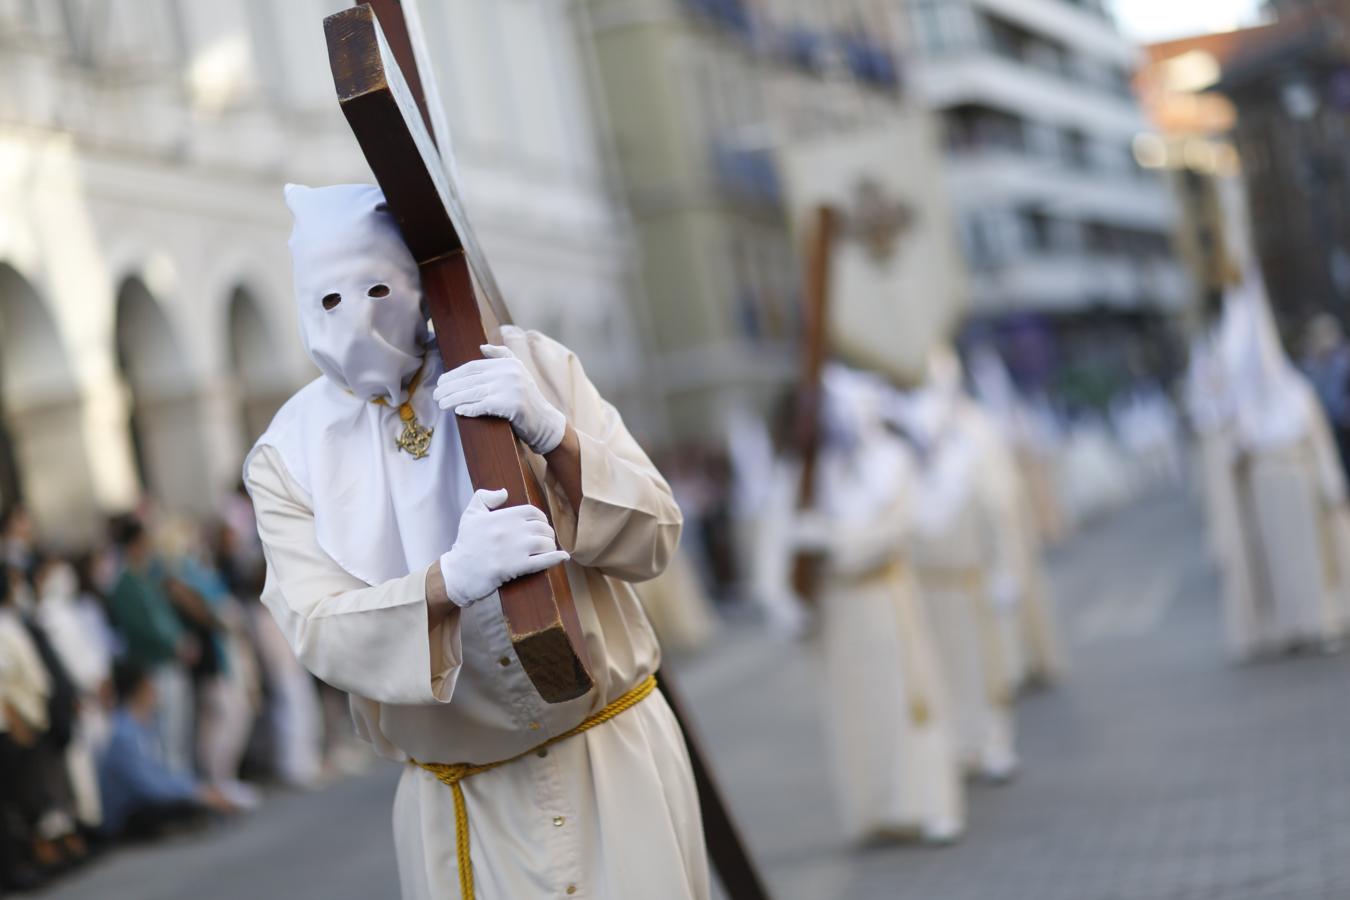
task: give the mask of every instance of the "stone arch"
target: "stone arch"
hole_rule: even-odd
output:
[[[233,289],[228,302],[227,325],[229,359],[239,409],[245,447],[250,446],[266,428],[277,411],[289,396],[291,387],[285,357],[276,339],[275,331],[268,324],[256,295],[248,286],[240,284]]]
[[[56,322],[34,286],[12,267],[0,263],[0,507],[19,501],[30,507],[43,533],[60,544],[91,540],[100,528],[97,502],[82,429],[83,409],[79,384]]]
[[[197,385],[181,345],[159,300],[154,296],[139,276],[126,277],[116,293],[115,356],[129,396],[129,430],[136,470],[142,488],[170,509],[201,514],[211,511],[215,485],[207,464],[206,443],[202,426]]]

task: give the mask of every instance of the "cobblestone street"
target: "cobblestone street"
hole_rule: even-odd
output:
[[[1019,720],[1023,774],[1010,786],[972,789],[969,835],[954,848],[849,848],[838,840],[817,720],[819,663],[810,647],[777,643],[744,629],[730,629],[713,650],[675,667],[736,812],[779,900],[1328,900],[1350,896],[1350,674],[1346,656],[1301,658],[1247,667],[1231,666],[1223,654],[1216,583],[1205,554],[1202,522],[1185,499],[1154,498],[1088,530],[1051,559],[1053,581],[1073,650],[1073,671],[1065,686],[1025,699]],[[394,896],[389,820],[393,772],[385,769],[320,794],[273,797],[260,813],[223,833],[114,856],[49,896],[111,900],[266,898],[365,900]]]
[[[975,787],[970,796],[970,833],[951,849],[899,848],[849,849],[833,839],[829,792],[818,766],[822,745],[808,718],[820,700],[813,688],[816,661],[800,655],[771,664],[751,661],[753,650],[734,651],[685,677],[692,693],[704,699],[702,722],[750,838],[781,900],[816,898],[935,900],[1325,900],[1350,897],[1350,668],[1345,657],[1305,658],[1237,668],[1223,656],[1216,581],[1204,551],[1203,523],[1188,503],[1156,499],[1091,529],[1050,561],[1054,585],[1073,647],[1073,672],[1065,687],[1025,699],[1019,719],[1023,774],[1005,787]]]

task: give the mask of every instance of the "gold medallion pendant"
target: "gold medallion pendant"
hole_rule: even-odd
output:
[[[425,458],[429,453],[429,449],[434,430],[425,426],[418,422],[410,404],[405,404],[400,407],[399,413],[404,427],[396,439],[396,445],[399,449],[408,453],[415,459]]]
[[[412,405],[413,396],[419,385],[426,366],[425,358],[410,382],[407,399],[396,408],[404,427],[394,441],[397,449],[408,453],[416,460],[426,458],[429,454],[430,445],[434,430],[423,425],[417,421],[416,413]],[[378,406],[387,407],[392,405],[383,397],[377,397],[369,401]]]

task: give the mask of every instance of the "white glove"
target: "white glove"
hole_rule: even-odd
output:
[[[487,358],[466,363],[439,377],[433,396],[442,410],[452,409],[457,415],[468,417],[495,416],[509,420],[518,437],[537,453],[542,455],[551,452],[563,441],[567,426],[566,416],[545,399],[530,373],[509,348],[485,343],[480,349]]]
[[[508,497],[507,490],[476,490],[461,518],[455,545],[439,559],[448,599],[463,609],[490,595],[503,584],[516,578],[542,571],[571,558],[568,553],[558,549],[554,532],[543,512],[534,506],[526,505],[497,509]]]

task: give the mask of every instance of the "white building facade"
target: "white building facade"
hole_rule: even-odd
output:
[[[1116,347],[1121,332],[1148,331],[1186,306],[1192,289],[1172,250],[1175,207],[1163,179],[1137,164],[1132,145],[1147,126],[1130,87],[1139,51],[1118,32],[1101,0],[909,0],[917,58],[912,72],[917,89],[929,107],[944,118],[948,189],[958,214],[970,277],[971,317],[995,330],[1010,321],[1033,322],[1049,335],[1080,340],[1080,350],[1101,351],[1097,335]]]
[[[286,243],[290,225],[280,188],[287,181],[320,184],[371,179],[335,102],[320,22],[344,3],[327,0],[221,3],[206,0],[76,0],[60,3],[0,2],[0,248],[0,508],[23,499],[48,539],[75,545],[98,535],[102,514],[130,507],[147,493],[171,508],[205,516],[237,480],[243,453],[285,397],[314,374],[297,341]],[[610,188],[588,93],[585,59],[566,5],[546,0],[424,2],[423,19],[448,114],[466,200],[518,323],[546,330],[577,349],[597,382],[636,416],[638,430],[658,431],[662,421],[641,391],[644,364],[631,299],[638,287],[624,214]]]
[[[597,52],[603,102],[640,241],[658,381],[669,403],[674,431],[683,442],[716,445],[731,422],[770,411],[798,379],[802,268],[797,239],[790,231],[778,156],[794,144],[843,139],[901,120],[913,107],[900,79],[906,0],[582,0]]]

